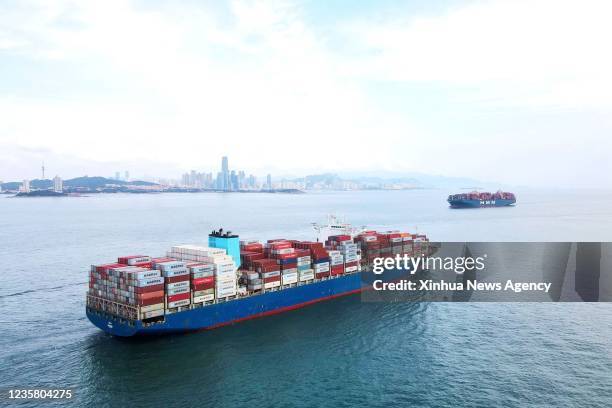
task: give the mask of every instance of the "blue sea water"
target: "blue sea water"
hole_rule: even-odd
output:
[[[330,406],[542,406],[612,406],[612,304],[465,303],[361,303],[359,295],[338,299],[284,314],[254,320],[208,332],[142,340],[123,340],[107,336],[90,324],[83,314],[88,265],[109,261],[122,254],[139,253],[161,255],[171,244],[205,242],[208,231],[223,226],[248,239],[282,237],[313,238],[310,222],[323,221],[328,212],[340,213],[355,225],[382,229],[399,228],[427,233],[435,241],[612,241],[612,192],[518,192],[517,207],[451,211],[444,202],[446,192],[435,190],[311,193],[300,195],[266,194],[227,194],[97,195],[76,198],[0,198],[1,283],[0,288],[0,387],[72,387],[76,397],[65,405],[78,406]],[[41,406],[42,402],[20,402],[24,405]]]

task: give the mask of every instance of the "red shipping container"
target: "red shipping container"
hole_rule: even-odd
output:
[[[214,276],[209,276],[211,277],[206,277],[194,279],[193,278],[192,283],[193,285],[206,284],[214,284]]]
[[[316,273],[315,276],[318,280],[319,279],[323,277],[328,277],[330,276],[330,272],[329,271],[327,272]]]
[[[165,282],[166,284],[171,283],[175,283],[185,281],[189,281],[190,279],[190,274],[184,274],[186,275],[182,275],[173,277],[167,277],[165,278]]]
[[[137,302],[139,306],[147,306],[155,304],[164,303],[164,299],[163,295],[161,295],[163,296],[146,299],[139,299]]]
[[[191,293],[189,292],[181,294],[174,295],[168,296],[167,295],[167,299],[168,303],[173,302],[189,299],[191,298]]]
[[[152,258],[151,261],[152,264],[167,262],[175,261],[176,259],[168,257],[161,257],[157,258]]]
[[[97,272],[101,273],[106,272],[110,269],[118,268],[126,266],[124,264],[114,263],[110,264],[99,265],[95,267],[96,271]]]
[[[140,293],[141,294],[136,294],[136,298],[139,299],[143,299],[141,300],[148,299],[162,296],[164,295],[164,291],[162,289],[161,291],[157,290],[159,291]]]
[[[145,256],[143,255],[132,255],[128,256],[118,257],[118,263],[125,265],[127,265],[129,259],[140,258]]]
[[[135,289],[134,293],[139,294],[152,292],[161,291],[163,292],[164,288],[164,284],[162,282],[161,284],[149,286],[147,287],[135,287]]]
[[[212,283],[208,283],[194,284],[192,285],[192,289],[195,291],[205,290],[214,288],[214,282],[210,282]]]
[[[152,262],[148,261],[150,262],[142,262],[134,264],[133,266],[138,267],[149,269],[152,269]]]
[[[255,243],[253,244],[248,244],[241,247],[241,250],[251,252],[262,253],[264,249],[263,245],[260,243]]]
[[[331,269],[331,275],[335,276],[338,275],[344,274],[344,267],[343,265],[339,265],[337,266],[332,266]]]
[[[274,242],[268,243],[268,248],[273,249],[283,249],[292,248],[292,243],[285,241],[276,241],[278,242]]]
[[[281,280],[281,276],[279,275],[275,276],[266,278],[263,279],[264,283],[276,282]]]

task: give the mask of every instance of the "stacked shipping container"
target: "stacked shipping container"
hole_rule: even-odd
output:
[[[429,250],[427,236],[396,232],[379,233],[375,231],[365,231],[353,238],[348,235],[330,236],[326,242],[294,241],[282,239],[271,240],[264,244],[257,241],[240,241],[240,254],[241,270],[238,272],[233,258],[227,254],[225,249],[193,245],[172,246],[166,257],[155,258],[139,255],[120,257],[117,263],[92,266],[90,274],[88,306],[130,319],[148,319],[217,301],[232,299],[236,296],[312,282],[315,279],[326,279],[360,271],[362,262],[371,264],[374,258],[407,254],[411,256],[423,253]]]

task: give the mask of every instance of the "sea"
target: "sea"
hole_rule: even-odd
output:
[[[357,406],[476,407],[608,407],[612,406],[612,304],[604,303],[365,303],[356,295],[317,304],[298,310],[199,333],[142,339],[116,339],[93,326],[84,315],[89,265],[112,261],[119,255],[136,254],[163,255],[172,244],[206,243],[209,231],[223,226],[245,239],[314,238],[313,222],[323,223],[331,212],[356,226],[384,230],[398,229],[425,233],[434,241],[612,241],[612,191],[516,191],[518,203],[515,207],[459,210],[449,209],[446,200],[447,190],[310,192],[301,194],[238,193],[114,194],[53,198],[13,198],[0,195],[0,390],[3,394],[0,404],[21,406],[138,407],[247,406],[270,407],[353,407]],[[7,389],[54,388],[74,390],[71,400],[39,401],[7,400]]]

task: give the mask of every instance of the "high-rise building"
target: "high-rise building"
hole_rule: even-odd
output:
[[[224,190],[224,176],[222,172],[218,172],[217,174],[216,183],[216,189],[219,190]]]
[[[53,180],[54,192],[58,193],[62,193],[63,191],[63,180],[57,175],[56,175]]]
[[[116,180],[120,180],[120,174],[119,172],[115,172],[115,176],[114,179]]]
[[[231,177],[229,169],[228,157],[227,156],[223,156],[222,158],[221,175],[222,178],[220,188],[221,190],[228,191],[232,189],[231,186]]]
[[[24,181],[23,179],[22,185],[20,189],[21,192],[28,193],[30,192],[30,181],[26,179]]]
[[[232,170],[230,176],[230,186],[229,190],[231,191],[235,191],[239,189],[239,183],[238,176],[235,171]]]
[[[271,190],[272,188],[272,179],[271,174],[268,174],[267,177],[266,182],[266,186],[268,190]]]
[[[124,180],[127,181],[129,181],[130,180],[129,171],[125,171],[125,176]]]
[[[1,194],[3,190],[2,186],[2,182],[3,183],[1,179],[0,181],[0,192]]]

